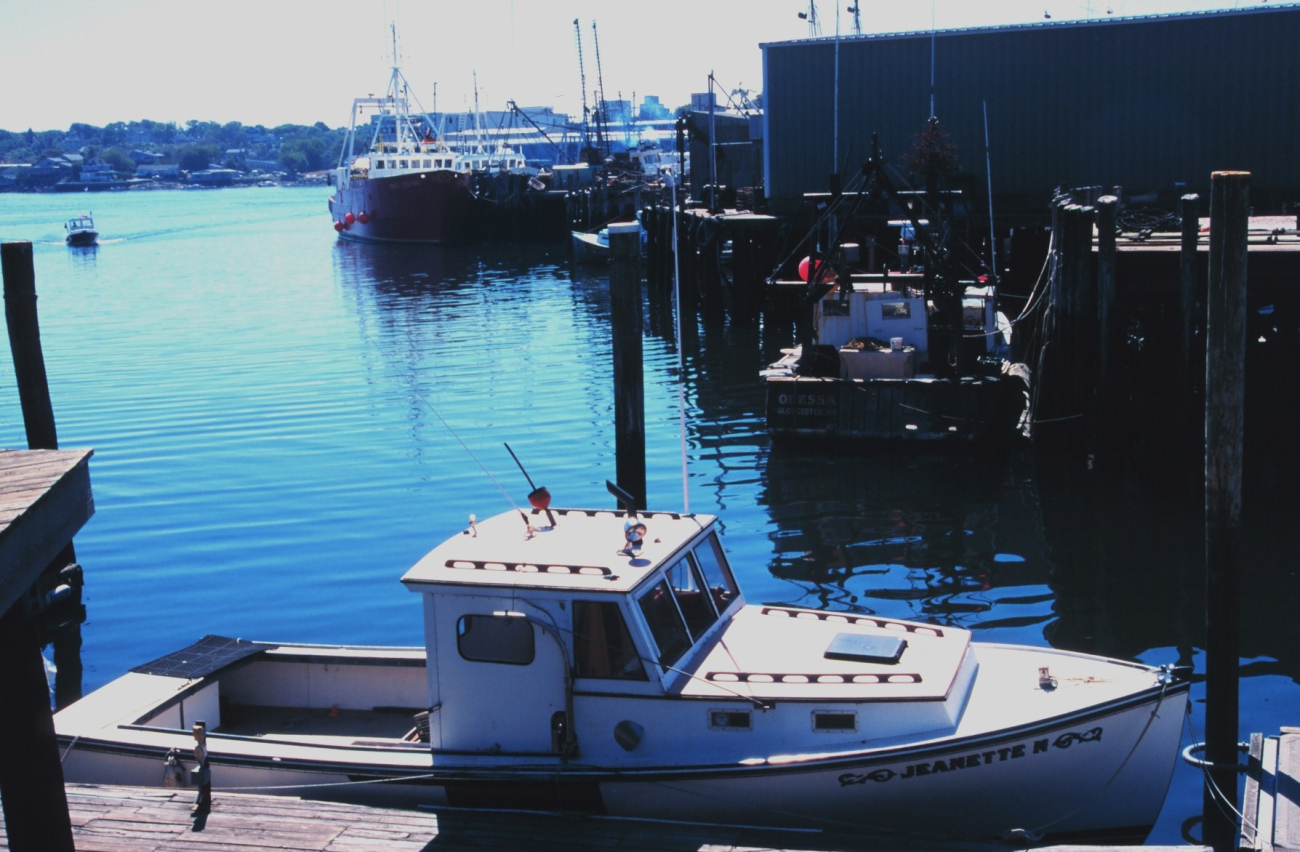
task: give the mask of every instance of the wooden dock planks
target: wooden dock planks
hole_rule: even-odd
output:
[[[924,849],[933,852],[1006,852],[1006,845],[894,839],[884,841],[812,831],[791,831],[534,813],[441,809],[437,812],[387,809],[250,794],[216,794],[212,812],[197,824],[190,815],[193,791],[68,784],[66,793],[78,852],[260,852],[277,849],[298,852],[467,852],[474,850],[511,850],[515,852],[652,852],[758,852],[841,850],[845,852],[899,852]],[[0,851],[9,849],[3,821],[0,817]]]
[[[189,814],[194,791],[70,784],[66,793],[78,852],[366,852],[479,852],[486,850],[534,852],[837,852],[1008,852],[1006,844],[937,840],[920,835],[915,838],[876,838],[820,831],[766,829],[535,813],[441,809],[437,811],[376,808],[286,797],[229,793],[216,795],[212,812],[197,824]],[[1108,852],[1175,852],[1167,847],[1106,847]],[[3,820],[0,816],[0,850],[9,850]],[[1210,852],[1206,848],[1183,846],[1176,852]],[[1099,847],[1055,847],[1055,852]]]
[[[91,450],[0,450],[0,616],[4,613],[27,589],[93,513],[88,463]]]
[[[1300,770],[1300,727],[1284,727],[1278,736],[1264,737],[1260,734],[1252,734],[1247,776],[1242,805],[1242,823],[1237,847],[1244,852],[1289,852],[1300,849],[1300,780],[1297,775]]]

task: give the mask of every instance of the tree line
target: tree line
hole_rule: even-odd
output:
[[[330,168],[336,164],[347,131],[330,128],[321,121],[313,125],[284,124],[274,127],[190,120],[182,126],[174,122],[138,121],[114,122],[103,127],[77,122],[64,131],[56,130],[14,132],[0,129],[0,162],[10,164],[35,164],[46,158],[76,153],[101,159],[123,175],[134,175],[137,165],[129,154],[138,150],[162,156],[158,162],[178,165],[182,170],[193,171],[214,167],[245,169],[246,160],[276,162],[284,171],[294,174]],[[229,150],[243,153],[228,155]]]

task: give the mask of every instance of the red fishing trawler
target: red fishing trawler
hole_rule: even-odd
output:
[[[421,110],[412,112],[410,88],[398,64],[394,30],[393,67],[388,89],[383,97],[355,98],[348,132],[337,167],[330,176],[334,194],[328,199],[335,230],[344,238],[364,241],[434,243],[454,242],[467,238],[475,196],[472,171],[461,155],[441,142],[429,116]],[[360,140],[368,133],[368,143]]]

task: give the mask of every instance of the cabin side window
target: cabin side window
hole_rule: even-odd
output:
[[[618,605],[614,602],[575,601],[573,605],[575,676],[582,678],[626,679],[643,681],[648,679]]]
[[[724,611],[738,596],[737,586],[731,574],[721,545],[715,533],[711,533],[705,541],[695,548],[693,554],[703,574],[705,585],[709,590],[719,613]]]
[[[909,319],[911,314],[910,309],[910,305],[906,302],[885,302],[881,304],[881,311],[882,319],[887,320],[900,320]]]
[[[658,662],[664,667],[674,662],[689,648],[691,640],[666,580],[662,580],[638,599],[638,604],[659,650]]]
[[[457,646],[462,658],[471,661],[525,666],[531,664],[535,655],[534,629],[527,619],[519,616],[487,615],[464,615],[457,621]]]

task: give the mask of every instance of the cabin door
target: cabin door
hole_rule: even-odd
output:
[[[550,624],[546,615],[522,604],[514,605],[529,611],[505,613],[497,601],[480,606],[460,607],[460,612],[439,619],[439,677],[441,745],[443,749],[464,751],[556,753],[563,741],[565,705],[565,653],[553,632],[540,625]]]

